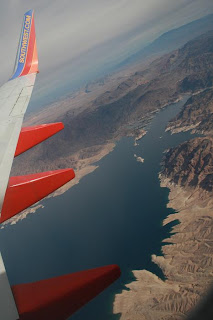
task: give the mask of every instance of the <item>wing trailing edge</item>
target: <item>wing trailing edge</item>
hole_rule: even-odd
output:
[[[116,280],[120,277],[120,269],[116,264],[103,267],[97,268],[66,275],[54,278],[26,284],[16,285],[11,288],[14,296],[19,314],[19,320],[45,320],[49,319],[54,320],[65,320],[85,304],[96,296]]]
[[[73,169],[60,169],[62,170],[51,171],[22,176],[12,177],[10,178],[3,205],[1,213],[0,223],[1,223],[9,219],[19,213],[33,204],[39,201],[65,184],[74,178],[75,174]]]

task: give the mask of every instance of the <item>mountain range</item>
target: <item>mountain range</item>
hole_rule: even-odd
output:
[[[169,32],[164,33],[155,40],[148,45],[142,48],[128,58],[123,61],[119,64],[119,67],[134,63],[143,59],[150,59],[151,56],[158,56],[170,52],[179,48],[189,41],[213,29],[213,13],[208,15],[201,18],[202,19],[195,20],[178,28],[173,29],[168,31]]]

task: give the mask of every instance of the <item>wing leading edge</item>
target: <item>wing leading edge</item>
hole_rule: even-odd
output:
[[[38,60],[36,44],[34,17],[34,12],[31,10],[25,13],[20,38],[13,75],[7,83],[0,88],[0,113],[1,117],[0,122],[0,223],[4,222],[31,205],[37,202],[75,177],[74,169],[64,169],[34,174],[25,176],[9,177],[14,157],[22,153],[48,138],[64,128],[62,123],[45,124],[21,129],[24,115],[30,99],[38,70]],[[21,320],[50,319],[64,320],[71,315],[116,280],[120,275],[120,268],[116,265],[112,265],[93,269],[27,284],[21,284],[10,287],[3,261],[0,253],[0,318],[6,320]]]

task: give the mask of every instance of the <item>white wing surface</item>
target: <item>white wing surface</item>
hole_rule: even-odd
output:
[[[14,71],[14,73],[10,80],[0,88],[0,187],[0,211],[1,211],[7,186],[13,160],[20,132],[25,112],[29,103],[38,69],[38,61],[36,44],[34,20],[34,14],[32,10],[29,10],[24,16],[23,24],[18,49]]]

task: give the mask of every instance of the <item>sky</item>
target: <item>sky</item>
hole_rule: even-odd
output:
[[[207,0],[35,0],[1,0],[0,5],[1,70],[0,75],[0,85],[8,80],[12,72],[22,23],[23,14],[30,9],[34,9],[40,72],[37,78],[32,100],[41,104],[55,99],[62,94],[66,93],[109,71],[118,63],[146,45],[168,30],[175,28],[213,12],[213,0]]]

